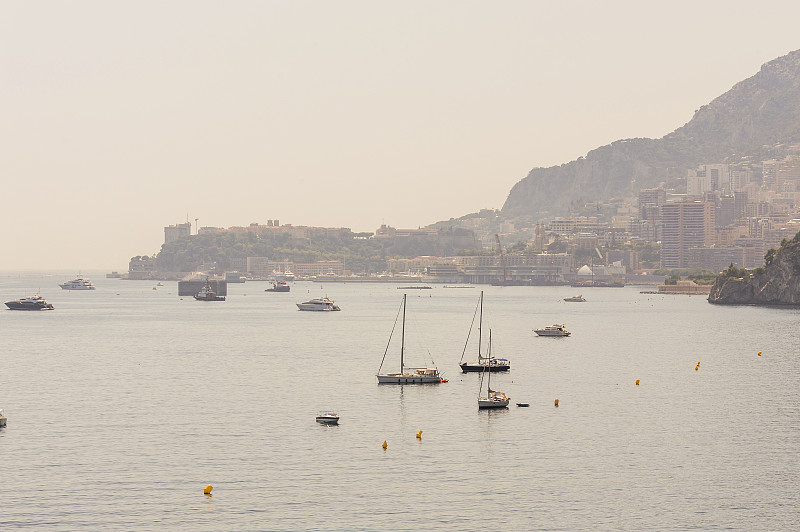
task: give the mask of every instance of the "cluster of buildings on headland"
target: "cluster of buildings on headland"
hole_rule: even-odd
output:
[[[424,256],[386,259],[385,270],[379,274],[359,275],[347,269],[346,264],[339,260],[317,261],[308,263],[255,256],[230,260],[226,269],[220,269],[215,263],[200,266],[201,272],[170,272],[154,271],[155,263],[147,257],[134,257],[130,263],[127,279],[184,279],[193,275],[210,275],[239,283],[242,279],[265,280],[287,278],[318,281],[407,282],[417,281],[447,283],[486,283],[544,285],[577,284],[584,285],[621,285],[625,283],[626,269],[619,260],[610,265],[602,265],[604,259],[597,258],[598,265],[576,267],[574,254],[570,252],[552,253],[540,250],[535,252],[489,255]],[[275,219],[264,225],[255,223],[245,227],[195,229],[196,234],[227,231],[284,234],[300,239],[323,235],[354,238],[384,239],[391,242],[438,241],[447,240],[451,248],[472,250],[483,247],[471,230],[445,231],[430,228],[410,229],[398,229],[383,225],[373,233],[353,234],[346,228],[328,228],[282,225]],[[165,226],[165,244],[180,238],[191,236],[191,223]],[[616,258],[612,252],[607,257]]]
[[[427,256],[387,260],[384,274],[373,279],[416,278],[430,282],[532,284],[617,284],[634,281],[626,277],[658,269],[694,268],[721,271],[729,265],[751,268],[763,265],[766,250],[778,247],[784,238],[791,239],[800,229],[800,155],[790,155],[780,160],[754,161],[744,160],[735,164],[706,164],[688,172],[687,176],[656,188],[638,190],[634,196],[581,206],[583,212],[542,223],[502,220],[495,210],[448,222],[450,232],[433,228],[397,229],[384,225],[373,233],[351,233],[350,229],[283,225],[277,220],[231,228],[195,227],[195,234],[238,231],[284,234],[297,239],[325,236],[384,239],[394,241],[450,238],[458,249],[492,249],[499,234],[506,242],[525,241],[525,252],[487,255]],[[298,262],[282,261],[267,257],[246,257],[227,267],[253,279],[265,279],[287,271],[299,278],[322,280],[353,278],[343,261]],[[193,233],[190,222],[165,227],[165,244]],[[146,264],[131,263],[129,278],[153,278]],[[637,250],[651,242],[660,250],[658,257],[645,260]],[[223,276],[210,265],[204,270]],[[169,276],[186,275],[178,271]]]

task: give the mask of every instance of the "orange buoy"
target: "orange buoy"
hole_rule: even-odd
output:
[[[383,443],[382,442],[382,447],[383,449],[387,449],[388,445],[387,446],[387,442],[385,439]]]
[[[559,406],[559,400],[557,397],[554,401],[554,406],[557,407]]]
[[[758,356],[761,356],[762,352],[760,350],[758,353]]]
[[[416,438],[419,439],[421,439],[421,436],[423,431],[421,430],[420,429],[416,435]]]
[[[636,379],[635,384],[637,386],[639,386],[640,380],[638,379]]]
[[[210,485],[205,486],[204,490],[204,494],[206,495],[210,495],[213,488],[213,486],[209,484]]]

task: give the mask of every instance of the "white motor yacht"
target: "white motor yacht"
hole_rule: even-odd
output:
[[[559,337],[566,337],[570,336],[570,332],[566,330],[564,325],[554,324],[556,325],[548,326],[542,329],[535,329],[534,331],[538,336]]]
[[[326,296],[325,297],[317,298],[301,303],[296,304],[299,310],[304,311],[339,311],[341,308]]]
[[[76,279],[59,284],[60,287],[65,290],[96,290],[95,286],[89,280],[79,276]]]

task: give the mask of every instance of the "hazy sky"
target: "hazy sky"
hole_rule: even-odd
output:
[[[763,63],[799,48],[800,2],[484,1],[153,1],[7,1],[0,4],[0,174],[2,182],[0,269],[126,269],[130,256],[159,252],[164,226],[198,218],[200,226],[232,226],[275,219],[296,225],[317,225],[371,231],[383,223],[402,228],[416,227],[486,208],[501,208],[510,188],[534,167],[565,163],[619,138],[662,136],[689,121],[696,109],[757,72]]]

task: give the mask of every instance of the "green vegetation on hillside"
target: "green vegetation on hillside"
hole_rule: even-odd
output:
[[[156,270],[161,271],[196,271],[204,265],[214,264],[220,269],[231,269],[234,260],[240,261],[250,257],[266,257],[271,260],[305,263],[336,260],[342,261],[349,270],[358,273],[372,273],[385,271],[387,259],[428,255],[454,254],[458,251],[447,237],[449,233],[438,239],[412,237],[408,238],[384,239],[366,238],[361,234],[347,233],[340,236],[335,235],[315,236],[308,238],[294,238],[288,234],[269,234],[250,232],[221,232],[188,236],[164,245],[156,257]]]

